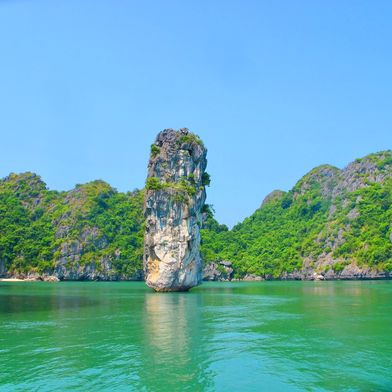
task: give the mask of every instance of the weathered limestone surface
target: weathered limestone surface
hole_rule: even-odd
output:
[[[178,131],[171,129],[166,129],[159,133],[151,149],[146,186],[145,205],[144,204],[146,223],[144,253],[144,271],[146,284],[157,291],[184,291],[199,284],[202,279],[202,263],[200,253],[200,230],[202,219],[202,211],[206,197],[205,186],[208,182],[208,176],[205,172],[207,163],[206,156],[207,151],[200,139],[185,128]]]

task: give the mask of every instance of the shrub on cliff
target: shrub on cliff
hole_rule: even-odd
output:
[[[242,222],[230,230],[215,220],[212,208],[205,206],[203,210],[204,221],[201,231],[202,240],[201,249],[204,262],[231,260],[237,277],[250,273],[275,276],[301,268],[304,260],[311,266],[325,257],[337,266],[327,267],[337,270],[352,262],[359,265],[387,271],[392,270],[392,153],[387,151],[363,158],[351,164],[343,170],[324,166],[314,169],[300,180],[292,190],[276,198],[272,198]],[[40,177],[32,173],[19,174],[13,174],[0,181],[0,263],[5,263],[7,271],[32,272],[50,272],[59,261],[65,262],[66,268],[76,264],[96,263],[100,269],[104,260],[109,261],[114,271],[129,276],[142,268],[143,244],[143,191],[121,194],[101,180],[78,186],[67,192],[49,191]],[[177,184],[164,184],[154,177],[147,180],[146,190],[172,189],[173,201],[185,202],[189,191],[194,185],[191,178],[185,178]]]

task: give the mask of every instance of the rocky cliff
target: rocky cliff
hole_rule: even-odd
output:
[[[167,129],[158,134],[155,142],[151,147],[151,152],[148,168],[144,208],[146,221],[144,253],[144,269],[146,284],[157,291],[183,291],[199,284],[202,278],[202,263],[200,255],[200,229],[202,222],[202,212],[206,197],[205,187],[209,181],[206,171],[206,150],[201,140],[185,128],[178,131]]]
[[[12,174],[0,181],[0,277],[12,277],[34,279],[43,279],[51,274],[62,280],[99,280],[142,279],[143,229],[143,211],[142,206],[144,194],[140,191],[120,193],[106,183],[99,180],[80,185],[67,192],[48,191],[45,184],[37,174],[27,172],[20,174]]]
[[[274,191],[251,216],[230,230],[214,219],[212,209],[205,205],[202,211],[201,250],[204,266],[204,278],[209,280],[258,279],[367,279],[392,277],[392,151],[383,151],[354,161],[342,170],[329,165],[319,166],[308,173],[288,192]],[[79,185],[70,191],[60,192],[49,190],[39,176],[33,173],[10,174],[0,181],[0,277],[11,277],[43,279],[53,275],[62,280],[122,280],[143,279],[144,227],[143,203],[146,190],[120,193],[108,184],[99,180]],[[176,217],[194,216],[188,222],[201,221],[192,207],[203,200],[195,201],[197,184],[191,176],[169,175],[163,181],[151,175],[147,183],[148,192],[157,197],[152,206],[163,215],[171,203],[175,205]],[[180,148],[201,149],[200,140],[189,134],[182,134]],[[155,143],[151,148],[153,165],[161,175],[169,163],[162,162],[162,171],[155,165],[164,149]],[[169,221],[168,217],[156,215],[162,224]],[[186,229],[197,238],[197,229],[192,222],[194,230]],[[200,187],[204,187],[209,182],[206,174]],[[160,252],[164,252],[165,243],[161,242]],[[192,201],[189,206],[182,205],[188,200]],[[154,188],[161,188],[159,192],[153,192]]]
[[[307,174],[288,192],[275,191],[266,197],[261,206],[253,215],[234,227],[232,231],[224,230],[210,222],[202,232],[203,243],[202,250],[206,263],[216,263],[222,260],[231,260],[234,271],[233,278],[259,276],[266,279],[302,279],[309,280],[348,279],[383,279],[392,277],[392,151],[382,151],[356,160],[343,169],[327,165],[318,166]]]

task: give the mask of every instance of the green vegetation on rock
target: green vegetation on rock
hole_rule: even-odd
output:
[[[288,192],[274,191],[256,212],[229,231],[221,228],[209,213],[202,234],[202,249],[205,262],[214,262],[222,260],[231,260],[237,277],[251,274],[264,276],[281,277],[307,267],[317,272],[342,272],[347,265],[354,264],[364,269],[368,268],[380,271],[392,271],[392,154],[390,150],[376,154],[372,154],[351,164],[343,170],[327,165],[316,168],[306,175]]]
[[[156,144],[152,144],[151,147],[151,155],[154,157],[160,153],[160,149]]]
[[[196,181],[194,173],[190,173],[188,176],[174,177],[168,179],[168,176],[160,178],[153,176],[147,177],[145,187],[146,191],[156,191],[167,190],[175,193],[169,196],[175,202],[186,203],[193,196],[199,191],[204,191],[205,187],[210,185],[210,175],[204,171],[201,178]],[[202,151],[200,147],[203,147],[203,143],[200,137],[184,128],[180,131],[176,131],[168,129],[163,131],[162,135],[166,133],[170,135],[169,138],[174,138],[174,143],[171,144],[171,149],[176,146],[176,150],[182,150],[182,153],[189,158],[196,150]],[[157,173],[168,172],[169,160],[169,155],[173,153],[172,150],[169,154],[161,139],[151,145],[150,162],[154,169]],[[156,144],[162,145],[163,157],[161,154],[161,148]]]
[[[281,277],[308,269],[323,274],[342,273],[352,265],[364,270],[392,271],[392,151],[384,151],[355,161],[342,170],[328,165],[319,166],[307,174],[289,192],[273,191],[253,214],[230,230],[215,220],[212,207],[206,205],[203,209],[204,221],[202,229],[202,255],[205,263],[232,261],[235,278],[250,274],[271,277]],[[120,193],[101,180],[77,186],[69,192],[49,191],[40,177],[32,173],[10,174],[0,181],[0,272],[6,268],[9,275],[55,273],[61,278],[78,279],[115,279],[136,277],[142,269],[143,241],[143,191]],[[163,182],[151,176],[146,183],[146,190],[173,189],[173,202],[184,202],[196,191],[194,178],[182,177],[177,183]]]
[[[0,181],[0,260],[10,274],[49,273],[66,274],[73,269],[73,278],[115,278],[122,275],[130,277],[142,269],[143,242],[143,192],[139,191],[124,194],[118,192],[103,181],[95,181],[82,185],[78,185],[70,192],[59,192],[47,190],[40,177],[32,173],[26,173],[18,175],[13,174]]]
[[[194,182],[188,181],[190,180],[186,178],[182,178],[177,182],[162,181],[156,177],[150,177],[146,179],[146,183],[145,190],[156,191],[166,189],[170,189],[187,195],[192,196],[197,192],[197,188],[195,187]]]
[[[179,137],[178,142],[180,144],[190,144],[194,143],[203,146],[203,143],[200,137],[197,135],[193,133],[186,133],[188,134],[184,134]]]

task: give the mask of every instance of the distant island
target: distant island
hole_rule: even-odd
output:
[[[291,191],[285,192],[277,190],[268,195],[254,213],[230,230],[214,218],[213,209],[206,205],[203,211],[203,222],[201,226],[201,252],[204,265],[204,280],[235,280],[288,279],[317,280],[342,279],[384,279],[392,277],[392,151],[382,151],[356,160],[343,169],[327,165],[317,167],[301,178]],[[0,180],[0,277],[45,280],[143,280],[143,242],[144,226],[143,203],[145,189],[122,193],[100,180],[78,185],[70,191],[62,192],[50,190],[36,173],[11,174]]]

